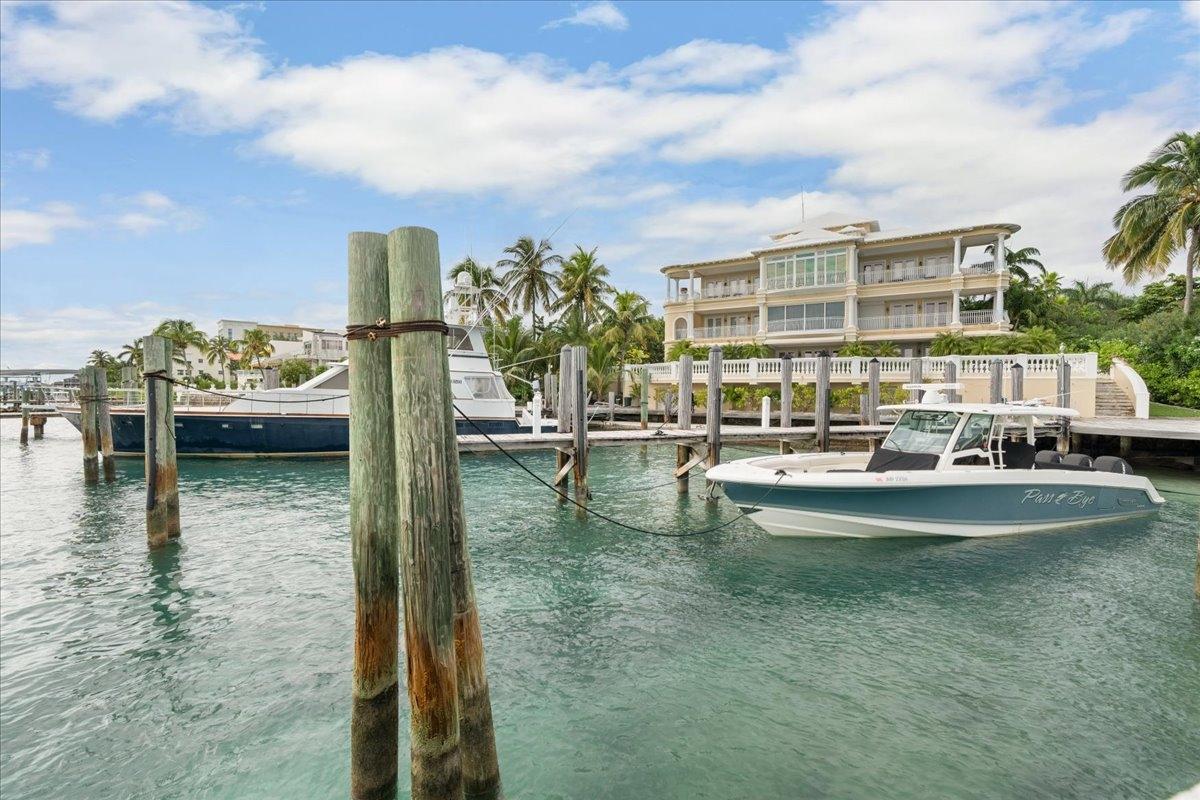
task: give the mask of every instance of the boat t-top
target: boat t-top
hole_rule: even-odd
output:
[[[727,497],[767,532],[777,536],[868,538],[926,536],[983,537],[1051,530],[1153,514],[1165,502],[1148,478],[1134,474],[1124,459],[1035,449],[1037,427],[1079,415],[1074,409],[1027,403],[976,404],[947,402],[939,390],[954,387],[940,384],[921,387],[927,390],[920,403],[879,407],[900,414],[882,445],[871,453],[816,453],[748,458],[709,468],[705,477],[721,485]]]

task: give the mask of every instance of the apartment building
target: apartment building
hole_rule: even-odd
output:
[[[769,237],[769,243],[744,255],[664,267],[668,292],[664,305],[667,349],[677,340],[689,340],[696,344],[762,343],[778,355],[806,356],[854,341],[892,341],[908,356],[924,355],[936,334],[952,330],[970,336],[1005,334],[1011,330],[1004,312],[1004,292],[1010,281],[1004,258],[1006,238],[1020,230],[1016,224],[996,223],[927,231],[883,230],[877,220],[833,212]],[[983,256],[985,246],[994,244],[994,254]]]
[[[348,357],[347,341],[343,333],[323,329],[287,324],[271,324],[245,320],[222,319],[218,321],[217,334],[232,340],[243,340],[246,330],[261,329],[267,334],[273,347],[272,362],[290,358],[302,358],[318,363],[336,363]]]

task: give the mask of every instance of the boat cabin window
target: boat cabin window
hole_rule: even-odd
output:
[[[988,414],[971,414],[963,428],[954,447],[954,452],[977,449],[986,449],[993,423],[993,416]]]
[[[503,399],[508,395],[499,378],[492,375],[481,374],[479,375],[466,375],[464,380],[467,387],[474,399]]]
[[[349,369],[347,368],[334,371],[326,380],[311,387],[326,390],[348,390]]]
[[[943,453],[960,419],[960,415],[956,412],[925,410],[910,410],[903,413],[884,442],[883,448],[906,453],[930,453],[939,455]]]
[[[474,349],[468,329],[460,326],[449,326],[447,341],[448,349],[462,351],[472,351]]]

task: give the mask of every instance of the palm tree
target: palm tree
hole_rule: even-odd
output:
[[[624,369],[629,348],[636,343],[654,335],[651,323],[653,319],[648,301],[641,295],[633,291],[618,291],[615,295],[604,321],[604,338],[608,343],[617,345],[617,358],[619,365],[617,392],[623,393],[623,381]]]
[[[967,338],[958,332],[944,332],[936,335],[930,347],[930,355],[935,357],[962,354],[968,349]]]
[[[506,320],[489,328],[487,332],[487,349],[495,367],[503,375],[511,393],[519,399],[525,395],[523,390],[518,385],[529,379],[529,375],[538,373],[541,362],[533,360],[539,355],[536,341],[528,329],[524,327],[520,317],[511,317]]]
[[[209,364],[217,363],[220,367],[222,379],[226,383],[230,382],[227,372],[227,367],[229,360],[229,354],[233,349],[234,341],[223,336],[219,335],[209,340],[205,347],[205,355]]]
[[[1126,283],[1133,283],[1145,277],[1163,275],[1177,251],[1186,248],[1184,269],[1185,285],[1183,308],[1185,315],[1191,313],[1194,290],[1194,271],[1200,258],[1200,132],[1192,134],[1182,131],[1174,134],[1145,161],[1132,169],[1123,177],[1122,188],[1126,193],[1151,185],[1154,192],[1137,196],[1119,208],[1112,220],[1117,232],[1104,243],[1103,255],[1111,268],[1121,268]]]
[[[265,370],[263,364],[263,358],[269,358],[275,350],[267,334],[259,328],[245,330],[242,340],[241,351],[243,363],[252,364],[256,361],[261,376],[265,381]]]
[[[1006,267],[1010,273],[1017,276],[1023,280],[1029,281],[1029,268],[1038,269],[1043,275],[1046,270],[1040,259],[1040,251],[1033,247],[1027,247],[1017,250],[1010,250],[1006,249],[1005,256]],[[986,246],[985,252],[989,255],[995,255],[995,244]]]
[[[553,340],[560,345],[587,345],[591,337],[591,327],[578,309],[572,308],[558,318],[551,331]]]
[[[1053,353],[1058,350],[1059,340],[1055,332],[1043,326],[1033,326],[1021,332],[1018,337],[1009,337],[1017,339],[1017,350],[1026,353]]]
[[[190,346],[203,352],[207,343],[205,335],[190,321],[179,319],[171,319],[163,321],[155,330],[154,334],[170,340],[174,346],[175,354],[175,360],[183,362],[189,382],[192,375],[192,365],[190,360],[186,358],[186,348]]]
[[[143,370],[143,365],[144,361],[143,356],[142,339],[137,339],[132,343],[124,344],[118,358],[125,364],[136,368],[139,373]]]
[[[882,341],[880,342],[872,343],[869,348],[871,357],[896,357],[900,355],[900,349],[895,343],[888,341]]]
[[[119,362],[107,350],[97,349],[91,352],[88,362],[91,365],[99,367],[106,370],[111,366],[115,365]]]
[[[1064,290],[1064,294],[1071,300],[1081,305],[1097,306],[1108,309],[1116,308],[1121,302],[1121,296],[1114,290],[1111,282],[1093,282],[1074,280],[1071,287]]]
[[[590,390],[596,398],[600,398],[619,376],[618,355],[618,345],[606,342],[602,337],[595,337],[589,344],[587,353],[588,357],[588,372],[587,383]]]
[[[490,315],[498,322],[503,322],[509,312],[509,302],[502,281],[497,275],[493,267],[481,265],[470,256],[466,256],[451,268],[447,276],[457,285],[459,276],[465,274],[469,279],[469,285],[475,289],[475,311],[478,318],[483,319]],[[453,287],[445,293],[444,299],[449,300],[455,298],[456,292]]]
[[[538,329],[537,308],[539,301],[543,308],[549,308],[557,297],[558,276],[552,268],[562,264],[562,257],[553,253],[550,242],[544,239],[535,245],[531,237],[523,236],[503,251],[511,257],[499,260],[496,265],[506,269],[503,279],[504,286],[522,310],[531,312],[531,328],[536,338]]]
[[[604,297],[615,291],[613,286],[606,280],[610,274],[609,269],[596,258],[597,248],[585,252],[582,246],[576,245],[576,250],[564,263],[559,282],[562,294],[555,306],[556,310],[571,308],[577,308],[587,322],[594,322],[609,309]]]
[[[1043,292],[1047,298],[1052,300],[1058,297],[1062,293],[1061,282],[1061,276],[1055,271],[1044,272],[1040,280],[1040,285]]]

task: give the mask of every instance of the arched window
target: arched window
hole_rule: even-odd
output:
[[[674,340],[682,340],[687,338],[687,323],[685,318],[678,318],[674,324]]]

